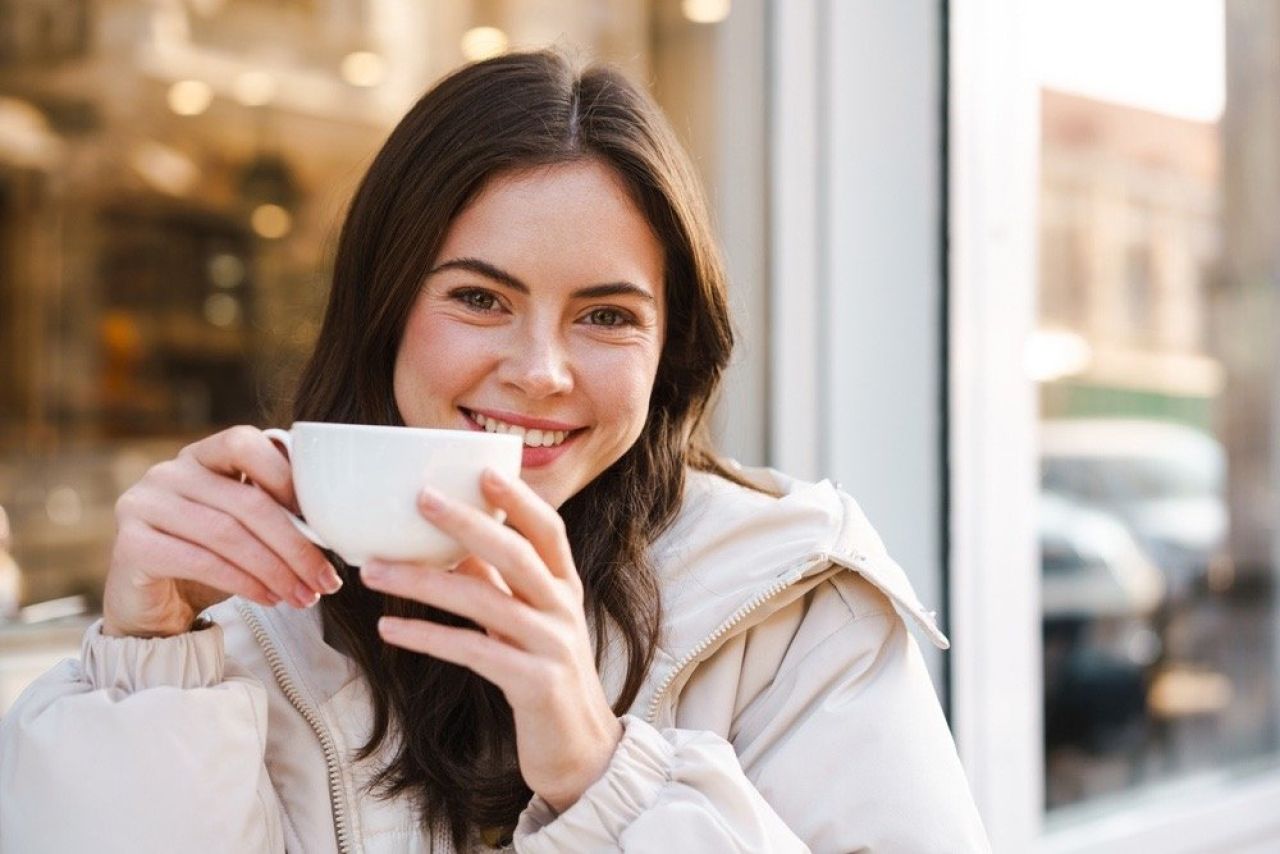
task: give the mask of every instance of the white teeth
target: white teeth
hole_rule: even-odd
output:
[[[526,447],[552,447],[563,443],[567,438],[570,431],[556,431],[533,429],[526,429],[522,427],[495,420],[479,413],[471,412],[472,418],[488,432],[520,436]]]

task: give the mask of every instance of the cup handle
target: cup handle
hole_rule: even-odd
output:
[[[286,508],[282,508],[287,518],[300,533],[313,544],[325,550],[331,549],[310,526],[298,516],[293,513]],[[286,458],[291,460],[292,445],[290,432],[278,428],[269,428],[263,431],[266,437],[276,442],[283,447]]]

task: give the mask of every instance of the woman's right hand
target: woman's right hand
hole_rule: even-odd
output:
[[[154,466],[116,504],[117,532],[105,587],[103,633],[112,636],[158,637],[186,633],[200,612],[234,594],[271,606],[284,602],[306,608],[341,587],[341,580],[321,550],[304,538],[288,520],[283,508],[296,508],[289,462],[263,432],[251,426],[235,426],[186,447],[173,459]]]

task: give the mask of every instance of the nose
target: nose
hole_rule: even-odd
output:
[[[518,389],[529,398],[543,398],[566,393],[573,388],[573,373],[564,343],[555,330],[537,327],[526,328],[523,335],[517,337],[503,362],[501,379],[505,383]]]

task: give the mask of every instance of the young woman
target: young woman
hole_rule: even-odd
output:
[[[941,646],[944,640],[852,500],[832,487],[721,463],[705,440],[705,415],[732,346],[723,271],[691,168],[653,102],[612,70],[577,71],[552,52],[508,56],[463,68],[429,91],[392,133],[357,191],[342,232],[326,319],[293,408],[294,419],[523,432],[526,445],[520,482],[487,475],[481,484],[506,525],[424,492],[420,512],[464,544],[471,555],[455,569],[382,563],[336,568],[285,519],[293,498],[288,461],[259,430],[242,425],[202,440],[152,470],[122,498],[102,621],[87,632],[80,661],[66,661],[33,684],[3,721],[0,743],[0,845],[5,851],[150,850],[445,852],[512,846],[516,851],[986,851],[985,836],[907,620]]]

